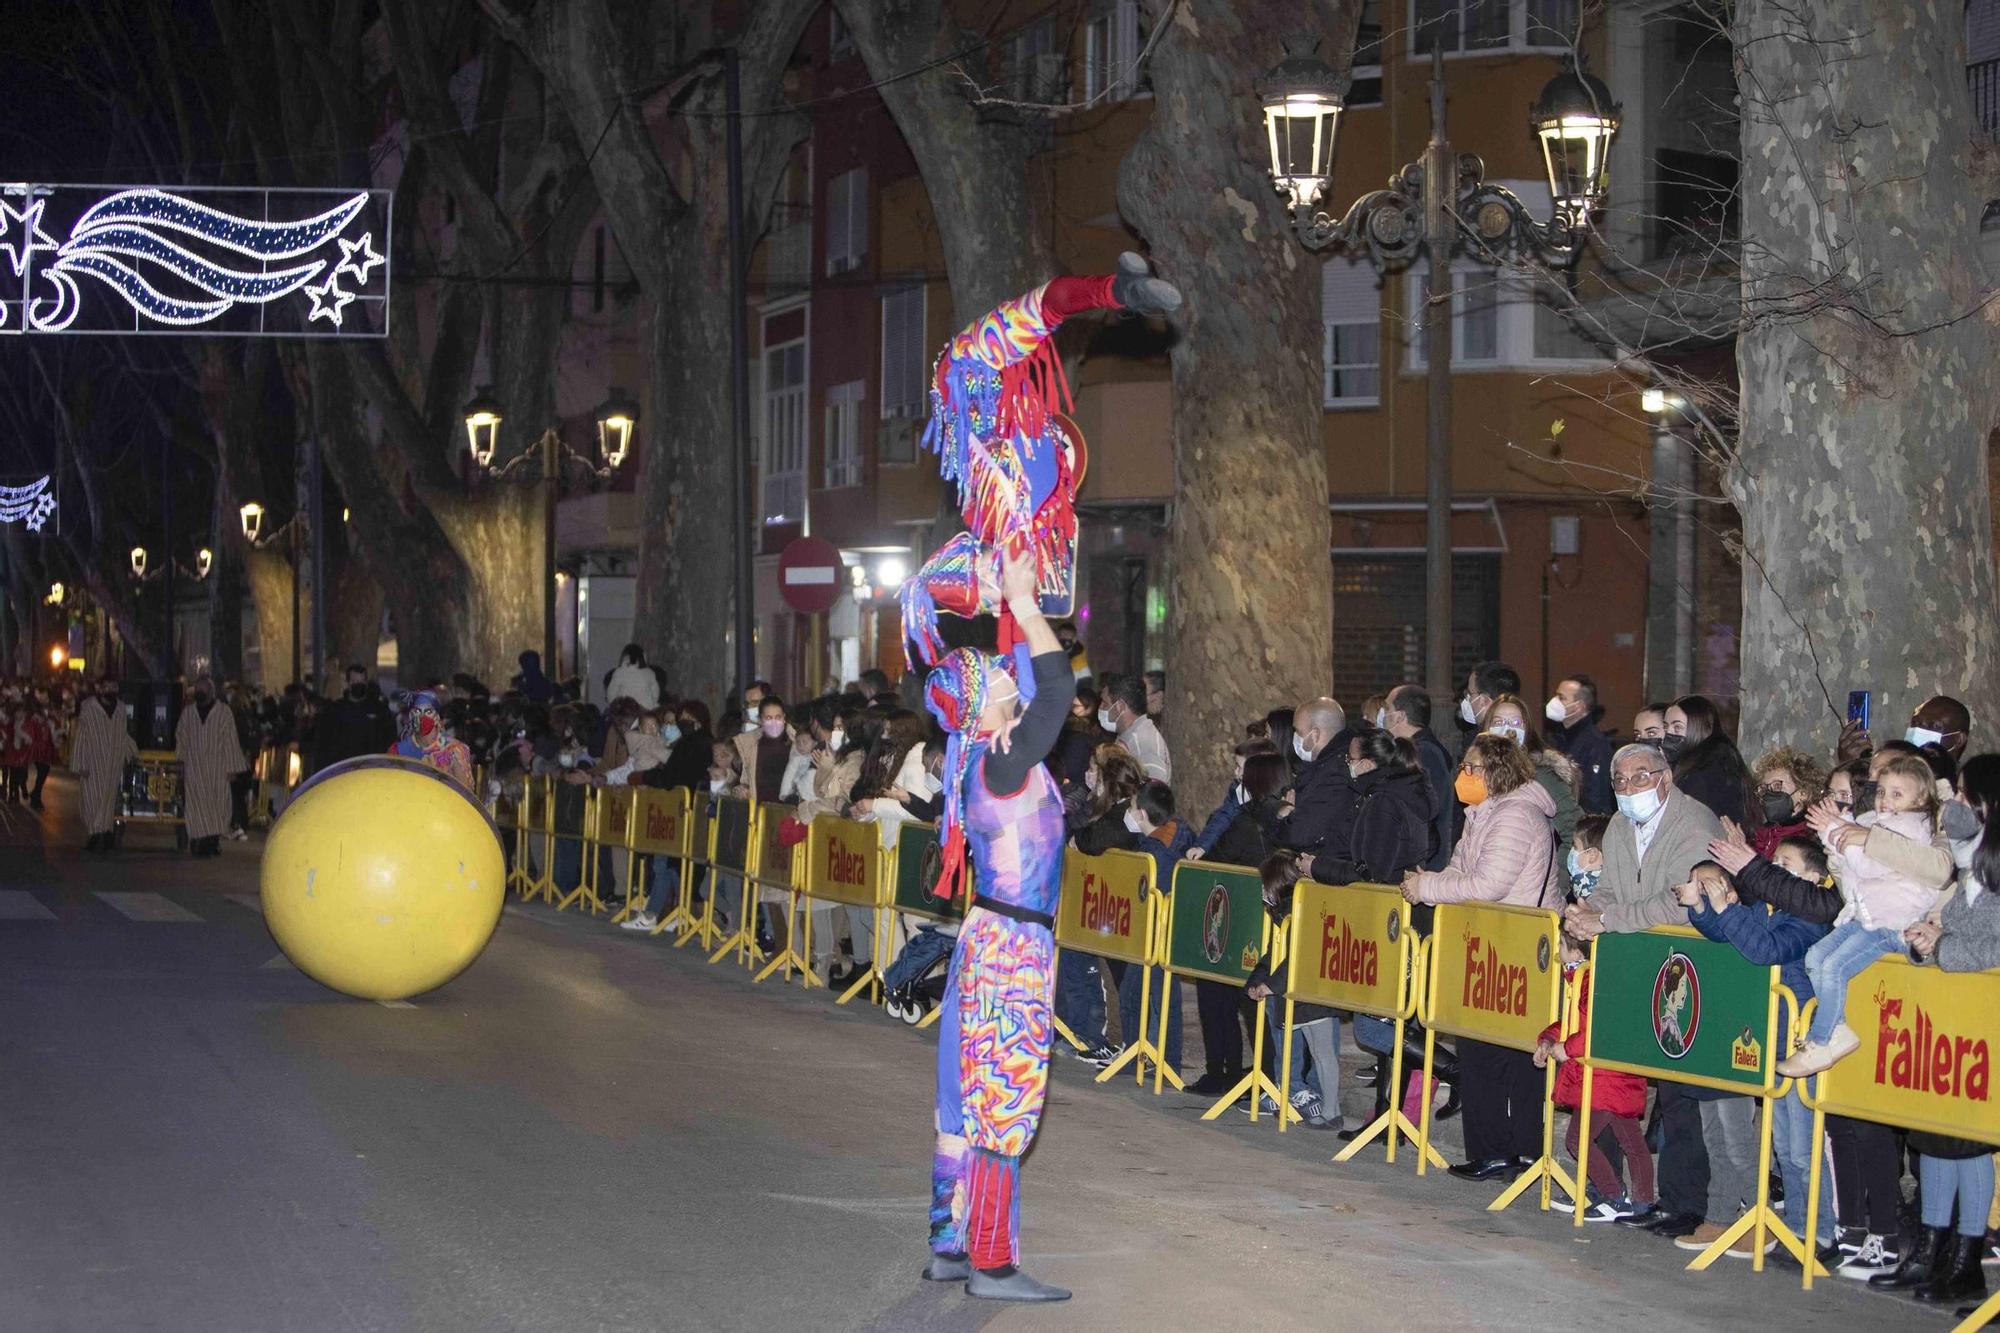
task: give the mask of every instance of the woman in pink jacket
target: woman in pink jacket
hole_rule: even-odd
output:
[[[1554,907],[1559,901],[1554,804],[1535,776],[1533,760],[1509,738],[1486,733],[1469,745],[1455,781],[1455,792],[1466,808],[1466,824],[1447,867],[1439,871],[1412,871],[1403,879],[1403,896],[1414,905],[1474,901],[1529,907]],[[1462,1038],[1458,1042],[1467,1161],[1449,1168],[1453,1176],[1476,1181],[1514,1178],[1539,1156],[1545,1084],[1529,1053]]]

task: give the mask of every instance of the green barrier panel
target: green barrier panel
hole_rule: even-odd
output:
[[[910,822],[902,827],[896,849],[892,880],[891,905],[902,913],[933,921],[957,921],[965,915],[963,899],[944,900],[933,896],[931,891],[941,871],[941,845],[935,825]]]
[[[1173,870],[1167,933],[1166,964],[1173,972],[1242,986],[1261,956],[1267,918],[1263,907],[1261,875],[1255,869],[1185,860]]]
[[[1596,940],[1598,964],[1593,970],[1587,1057],[1592,1065],[1731,1092],[1758,1092],[1774,1085],[1773,1063],[1780,1057],[1774,968],[1750,964],[1732,945],[1709,940],[1691,931],[1675,929],[1624,934],[1605,933]]]

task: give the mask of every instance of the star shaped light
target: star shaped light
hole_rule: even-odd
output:
[[[338,328],[343,324],[342,308],[354,299],[354,294],[343,290],[338,286],[339,268],[323,285],[316,287],[308,284],[303,289],[312,300],[312,308],[308,317],[309,322],[325,317]]]
[[[357,286],[366,285],[369,269],[385,262],[383,256],[371,249],[372,232],[364,232],[358,241],[350,241],[343,237],[337,239],[342,251],[342,260],[335,270],[336,275],[344,271],[353,273]],[[360,263],[355,262],[357,251],[360,256]]]
[[[0,197],[0,251],[8,254],[16,278],[23,275],[33,251],[37,249],[56,249],[58,243],[40,226],[46,200],[38,198],[28,201],[25,207],[18,207],[10,200]],[[21,240],[15,241],[13,224],[20,222]]]

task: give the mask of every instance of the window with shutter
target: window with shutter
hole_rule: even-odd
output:
[[[804,516],[807,402],[806,341],[802,338],[766,347],[762,358],[764,387],[762,422],[762,519],[766,523],[800,522]]]
[[[1380,364],[1380,279],[1371,263],[1337,257],[1324,262],[1322,276],[1324,383],[1323,405],[1330,408],[1374,405],[1379,402]]]
[[[829,180],[827,212],[827,272],[831,277],[859,268],[866,253],[868,229],[868,194],[866,168],[854,168]]]
[[[920,417],[925,404],[925,290],[920,284],[891,290],[882,297],[881,394],[881,415],[885,418]]]
[[[1477,53],[1486,51],[1566,48],[1577,31],[1577,0],[1408,0],[1412,36],[1411,55],[1427,56],[1440,44],[1447,53]]]
[[[861,482],[861,467],[859,441],[859,424],[860,406],[865,394],[865,382],[853,381],[829,389],[825,413],[824,488],[831,489],[859,486]]]

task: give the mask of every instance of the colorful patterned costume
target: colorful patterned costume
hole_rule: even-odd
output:
[[[930,1244],[938,1255],[968,1254],[974,1267],[991,1271],[1018,1263],[1018,1164],[1037,1131],[1046,1088],[1052,1029],[1053,939],[1050,928],[1059,897],[1064,830],[1060,793],[1046,766],[1034,761],[1012,795],[995,794],[988,782],[992,738],[976,730],[990,680],[1008,672],[1013,663],[963,648],[946,657],[927,682],[927,704],[951,732],[959,774],[947,797],[946,818],[969,844],[978,888],[955,949],[940,1025]],[[1033,698],[1034,679],[1024,672],[1020,683],[1031,712],[1021,725],[1025,731],[1040,713],[1053,714],[1057,727],[1069,703],[1059,692]],[[1050,653],[1054,670],[1067,679],[1066,661]]]
[[[399,721],[400,738],[390,753],[425,763],[451,777],[469,792],[474,782],[469,749],[464,743],[446,736],[435,696],[427,690],[411,694]]]
[[[939,455],[942,477],[958,486],[967,531],[941,547],[903,588],[903,624],[926,662],[935,662],[943,647],[936,624],[939,610],[966,617],[987,612],[1000,618],[1000,650],[1009,651],[1016,641],[1012,618],[994,595],[1000,549],[1025,545],[1037,554],[1042,596],[1065,605],[1073,597],[1076,535],[1074,492],[1080,478],[1082,435],[1057,409],[1070,407],[1067,383],[1050,337],[1068,316],[1091,310],[1120,308],[1112,293],[1114,277],[1060,277],[995,309],[953,338],[938,360],[930,396],[932,416],[923,441]]]

